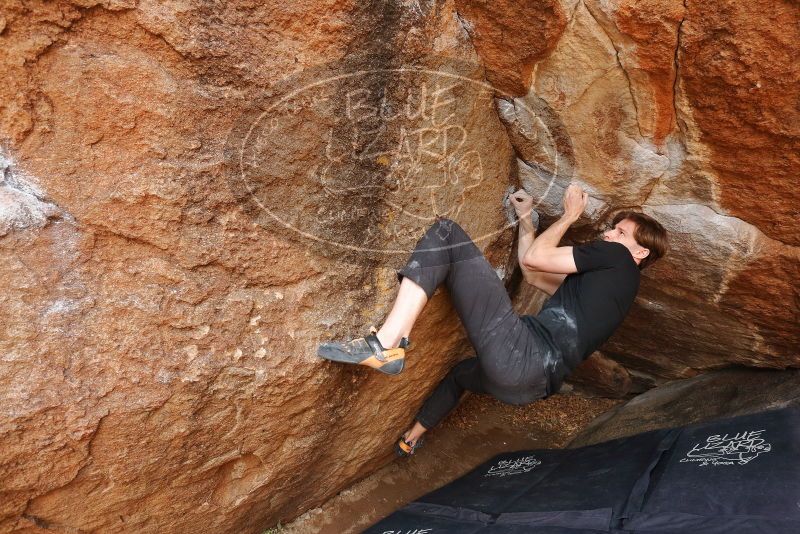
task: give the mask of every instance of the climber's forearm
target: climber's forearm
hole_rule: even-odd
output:
[[[529,284],[546,293],[552,296],[561,284],[566,275],[562,274],[539,271],[532,270],[526,266],[523,260],[526,253],[536,238],[536,230],[528,219],[527,224],[520,224],[518,243],[518,257],[519,263],[524,280]]]
[[[577,272],[572,253],[572,246],[558,247],[559,243],[566,231],[578,219],[565,214],[546,230],[537,237],[526,251],[521,262],[526,268],[536,271],[542,271],[551,273],[566,274]]]
[[[559,244],[564,235],[569,228],[578,219],[570,217],[565,214],[561,217],[545,231],[541,233],[531,246],[531,249],[538,250],[558,247]]]
[[[533,243],[536,237],[536,231],[532,223],[529,218],[519,219],[518,247],[517,251],[518,257],[518,261],[524,273],[527,269],[523,262],[526,253]]]

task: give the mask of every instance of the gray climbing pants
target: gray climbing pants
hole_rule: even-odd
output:
[[[544,363],[555,357],[553,348],[522,320],[514,310],[511,301],[499,276],[472,240],[458,224],[449,219],[441,218],[430,227],[418,242],[406,265],[397,272],[398,281],[407,277],[423,288],[429,299],[440,284],[444,283],[448,291],[452,304],[463,324],[476,355],[457,364],[442,381],[423,405],[416,418],[426,429],[435,426],[456,406],[464,390],[490,394],[501,401],[513,404],[528,404],[547,395],[547,380]]]

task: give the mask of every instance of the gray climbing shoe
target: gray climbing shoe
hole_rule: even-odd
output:
[[[395,375],[400,373],[404,369],[405,349],[411,344],[407,337],[402,338],[397,348],[384,348],[376,336],[377,330],[371,326],[370,334],[364,337],[342,342],[335,342],[321,343],[316,354],[321,358],[336,362],[356,364],[368,366],[386,374]]]

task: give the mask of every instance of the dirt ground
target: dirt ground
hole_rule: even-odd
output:
[[[397,460],[336,495],[320,507],[310,510],[290,523],[267,531],[282,534],[347,534],[359,532],[411,501],[457,478],[497,454],[508,451],[549,448],[562,448],[593,419],[618,404],[618,400],[585,397],[569,394],[559,394],[527,406],[515,406],[503,404],[487,396],[471,395],[437,428],[427,433],[424,444],[413,457]]]

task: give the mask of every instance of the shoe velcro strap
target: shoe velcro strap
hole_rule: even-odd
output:
[[[383,353],[384,349],[380,342],[375,334],[370,334],[364,338],[367,343],[372,351],[375,357],[380,361],[384,362],[386,359]]]

